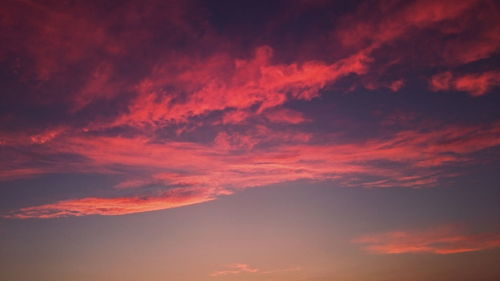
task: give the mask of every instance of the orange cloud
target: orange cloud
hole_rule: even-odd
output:
[[[415,253],[452,254],[485,250],[500,247],[500,233],[478,234],[465,234],[455,227],[447,226],[442,226],[434,229],[427,230],[407,231],[398,231],[364,236],[354,239],[353,242],[366,245],[363,249],[376,254],[392,254]]]

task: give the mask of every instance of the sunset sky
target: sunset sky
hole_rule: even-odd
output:
[[[500,1],[491,0],[390,0],[368,1],[288,0],[247,1],[233,0],[2,0],[0,6],[0,281],[412,281],[500,281]]]

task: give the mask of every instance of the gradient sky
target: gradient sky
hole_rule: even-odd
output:
[[[225,0],[113,1],[5,0],[0,5],[0,280],[22,281],[164,281],[499,281],[500,273],[500,2],[492,0],[335,1],[317,0],[245,1]]]

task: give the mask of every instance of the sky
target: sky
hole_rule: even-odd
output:
[[[256,1],[238,0],[87,0],[3,0],[0,9],[0,280],[33,281],[164,281],[498,281],[500,275],[500,2],[492,0],[381,0],[377,1],[279,0]]]

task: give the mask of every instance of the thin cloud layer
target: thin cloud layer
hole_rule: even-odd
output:
[[[279,273],[288,272],[300,271],[302,269],[299,267],[293,267],[280,269],[268,270],[264,270],[250,266],[251,265],[240,263],[236,263],[225,266],[226,269],[219,270],[215,271],[210,274],[211,277],[220,277],[236,275],[245,274],[251,274],[266,275]]]
[[[48,162],[43,162],[43,168],[53,171],[82,171],[115,174],[133,174],[142,173],[143,177],[128,179],[118,184],[119,188],[135,188],[151,185],[174,187],[181,191],[185,188],[194,188],[205,192],[214,198],[221,194],[229,194],[242,189],[298,180],[309,180],[318,181],[331,180],[350,186],[379,187],[416,187],[435,186],[442,180],[457,175],[444,169],[472,161],[473,153],[500,145],[500,127],[496,124],[483,127],[453,127],[428,131],[405,131],[397,133],[389,139],[375,139],[356,143],[316,145],[308,143],[309,139],[290,133],[267,137],[268,131],[240,136],[224,135],[224,138],[234,138],[222,141],[220,133],[211,145],[203,145],[192,143],[152,143],[146,138],[74,137],[48,143],[47,151],[78,155],[81,160],[68,163],[63,167],[56,163],[52,168]],[[15,217],[49,217],[98,214],[113,215],[169,208],[182,205],[207,201],[206,197],[200,198],[197,193],[188,192],[189,196],[180,201],[171,202],[170,198],[163,195],[151,196],[144,200],[128,199],[84,198],[15,210]],[[92,208],[78,208],[87,202],[91,202]],[[120,203],[116,209],[109,206],[115,201]],[[14,167],[11,176],[15,176],[20,171]],[[37,167],[31,167],[35,172]],[[263,143],[267,145],[259,147]]]
[[[500,85],[500,72],[496,71],[490,71],[482,73],[467,74],[455,76],[450,72],[445,72],[436,74],[431,78],[430,83],[431,89],[435,91],[452,90],[468,92],[471,96],[476,97],[481,96],[489,92],[493,88]]]
[[[228,266],[229,269],[225,270],[214,271],[210,276],[214,277],[228,275],[235,275],[243,273],[254,273],[259,272],[259,269],[255,268],[253,268],[250,266],[246,264],[233,264]]]
[[[6,216],[8,218],[51,218],[71,216],[98,215],[121,215],[128,214],[175,208],[209,201],[214,199],[213,195],[208,193],[207,190],[202,190],[190,188],[184,188],[182,189],[171,189],[155,197],[150,196],[115,198],[86,198],[61,201],[54,203],[38,206],[22,208]]]
[[[500,247],[500,234],[495,233],[468,234],[455,227],[449,226],[442,226],[427,230],[405,231],[399,231],[363,236],[352,241],[363,245],[364,249],[372,253],[379,254],[394,254],[417,253],[428,253],[445,255],[485,250]]]

